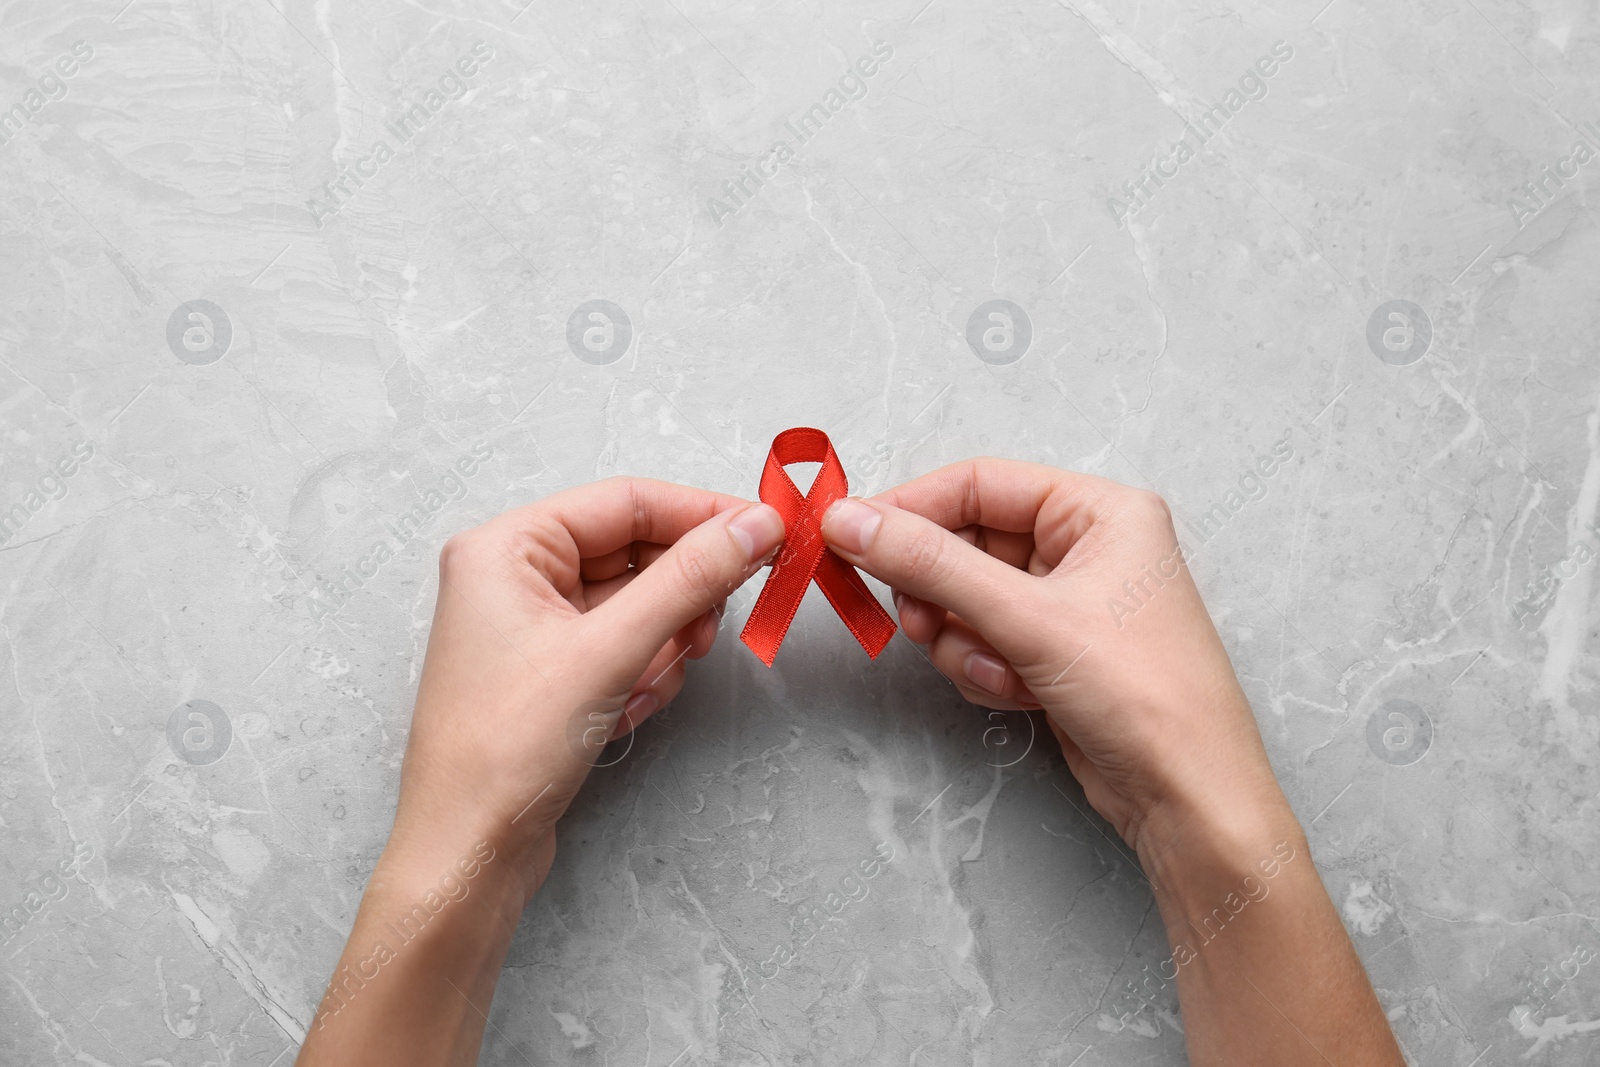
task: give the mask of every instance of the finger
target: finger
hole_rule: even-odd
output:
[[[1047,718],[1051,729],[1058,741],[1069,769],[1083,791],[1085,798],[1093,809],[1109,822],[1125,839],[1130,823],[1126,813],[1126,805],[1109,785],[1101,771],[1063,729]],[[1119,810],[1125,812],[1119,818]]]
[[[945,609],[895,589],[893,594],[902,629],[908,639],[917,644],[926,645],[934,639],[946,615]]]
[[[1029,559],[1036,552],[1032,531],[1020,533],[980,526],[962,528],[973,532],[972,543],[979,549],[1019,570],[1028,570]]]
[[[532,504],[513,509],[490,520],[485,526],[516,542],[540,570],[559,562],[564,570],[572,562],[604,556],[638,541],[669,545],[714,516],[746,506],[749,502],[736,497],[672,483],[640,478],[616,477],[562,491]],[[551,580],[561,582],[567,575],[554,573]]]
[[[709,651],[717,632],[721,611],[713,609],[687,626],[654,657],[625,703],[623,713],[613,734],[613,739],[631,730],[646,718],[663,708],[679,693],[686,678],[688,660],[701,658]]]
[[[1043,576],[1051,573],[1053,566],[1041,556],[1033,534],[997,530],[980,526],[966,526],[952,532],[967,542],[1016,567],[1036,576]]]
[[[993,710],[1006,711],[1029,711],[1038,709],[1025,706],[1018,702],[997,697],[973,686],[957,684],[956,688],[967,702],[977,706]]]
[[[666,544],[658,544],[650,542],[636,543],[633,558],[633,565],[635,569],[641,570],[653,563],[663,555],[671,546]]]
[[[693,645],[688,659],[701,659],[710,651],[726,611],[726,599],[713,605],[707,612],[680,630],[676,636],[680,644]],[[595,610],[636,577],[637,572],[630,571],[611,579],[584,584],[574,606],[585,611]]]
[[[680,691],[686,677],[687,646],[674,639],[659,651],[641,676],[624,704],[622,713],[613,728],[610,736],[613,740],[628,733],[665,707]]]
[[[561,491],[533,504],[510,510],[490,522],[521,530],[553,516],[566,528],[582,557],[597,557],[637,541],[672,545],[687,532],[717,514],[746,505],[750,502],[730,495],[653,479],[615,477]]]
[[[639,545],[634,542],[598,556],[583,558],[580,562],[580,577],[586,583],[600,582],[625,574],[634,567],[634,559]]]
[[[687,650],[686,659],[700,659],[709,653],[713,645],[720,626],[720,614],[714,605],[701,616],[680,630],[673,640],[681,647]]]
[[[997,651],[963,620],[950,615],[928,648],[928,657],[937,669],[959,685],[971,689],[992,700],[1009,701],[1020,707],[1026,704],[1037,706],[1038,702],[1016,671]]]
[[[1082,784],[1087,761],[1078,745],[1052,720],[1047,717],[1046,721],[1061,747],[1065,759],[1070,770],[1076,779]]]
[[[602,603],[667,550],[668,546],[645,543],[636,543],[603,556],[581,562],[582,584],[567,592],[567,599],[581,610],[590,610]]]
[[[750,504],[741,509],[724,511],[693,528],[603,604],[581,618],[609,650],[606,658],[613,685],[630,684],[649,664],[651,655],[683,628],[724,599],[759,569],[760,562],[779,547],[785,529],[777,511],[766,504]]]
[[[917,513],[949,530],[975,525],[997,531],[1037,534],[1039,547],[1049,567],[1057,566],[1073,545],[1119,495],[1128,492],[1127,488],[1109,480],[1038,464],[991,458],[976,458],[944,467],[874,496],[871,500]]]
[[[1056,494],[1087,504],[1120,485],[1109,480],[1040,464],[983,457],[950,464],[876,495],[872,500],[916,512],[952,531],[971,525],[1021,533],[1033,531],[1039,510]]]
[[[1013,668],[965,622],[937,607],[896,592],[896,604],[900,611],[902,626],[909,638],[927,648],[924,654],[938,670],[954,683],[967,701],[988,707],[1031,711],[1042,709],[1042,705]],[[928,617],[935,612],[939,621],[930,625]],[[1001,665],[996,673],[995,664]]]
[[[585,583],[569,597],[576,607],[585,612],[593,610],[608,600],[636,577],[636,572],[627,571],[619,575],[604,580]]]
[[[926,518],[881,502],[868,503],[855,498],[841,498],[828,509],[821,524],[824,538],[836,554],[894,588],[960,614],[985,631],[1016,628],[1023,615],[1016,610],[1015,602],[1028,597],[1032,578],[979,549]],[[997,640],[1013,635],[995,633]]]

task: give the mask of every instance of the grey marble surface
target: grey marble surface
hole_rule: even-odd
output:
[[[1318,862],[1414,1065],[1600,1063],[1595,594],[1600,447],[1594,188],[1600,168],[1600,12],[1581,0],[1203,2],[575,3],[31,1],[0,6],[0,580],[1,1058],[5,1063],[285,1067],[305,1032],[386,830],[435,588],[435,552],[449,532],[562,487],[625,471],[751,495],[771,435],[792,424],[826,427],[861,492],[982,452],[1028,458],[1157,488],[1166,495]],[[1172,991],[1120,1027],[1118,991],[1169,954],[1145,883],[1027,722],[967,706],[902,638],[871,664],[814,591],[772,671],[732,639],[755,594],[749,589],[679,701],[598,772],[563,829],[559,873],[527,912],[491,1015],[486,1064],[1171,1064],[1185,1062]],[[800,948],[792,930],[819,907],[829,920]]]

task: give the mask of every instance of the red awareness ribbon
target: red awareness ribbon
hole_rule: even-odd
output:
[[[875,659],[897,631],[896,624],[869,590],[857,570],[828,549],[821,535],[821,518],[831,503],[847,494],[847,478],[828,436],[821,430],[799,426],[780,433],[772,443],[759,484],[759,499],[777,509],[784,521],[787,535],[740,638],[770,668],[810,583],[814,580],[871,659]],[[790,463],[822,463],[809,491],[804,496],[783,469]]]

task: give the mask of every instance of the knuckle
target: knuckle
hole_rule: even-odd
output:
[[[944,566],[945,546],[942,532],[925,530],[917,533],[908,538],[902,549],[903,571],[907,585],[918,588],[924,588],[937,580]]]
[[[720,573],[708,551],[698,546],[684,545],[677,555],[677,579],[681,589],[688,598],[698,600],[719,597],[723,591]]]
[[[613,492],[626,496],[630,503],[632,518],[632,529],[637,533],[649,528],[650,508],[643,491],[644,485],[641,479],[624,475],[613,475],[606,480]]]
[[[1131,491],[1129,510],[1142,524],[1160,526],[1171,526],[1172,514],[1169,504],[1161,494],[1152,490],[1136,489]]]
[[[462,572],[474,568],[484,555],[485,538],[481,527],[475,527],[455,533],[445,542],[440,551],[439,562],[441,573],[448,575]]]
[[[446,577],[477,573],[496,566],[503,566],[519,547],[517,537],[507,535],[489,523],[459,531],[451,536],[441,548],[439,556],[440,573]]]

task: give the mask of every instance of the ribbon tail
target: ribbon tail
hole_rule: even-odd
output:
[[[787,632],[788,623],[776,627],[761,624],[752,613],[740,635],[741,640],[768,668],[772,667],[778,650]]]
[[[897,632],[897,626],[855,569],[830,551],[825,551],[817,568],[816,581],[836,611],[869,657],[875,660]]]
[[[770,668],[797,612],[815,571],[816,563],[807,568],[801,560],[791,560],[786,563],[774,566],[763,587],[739,638]]]

